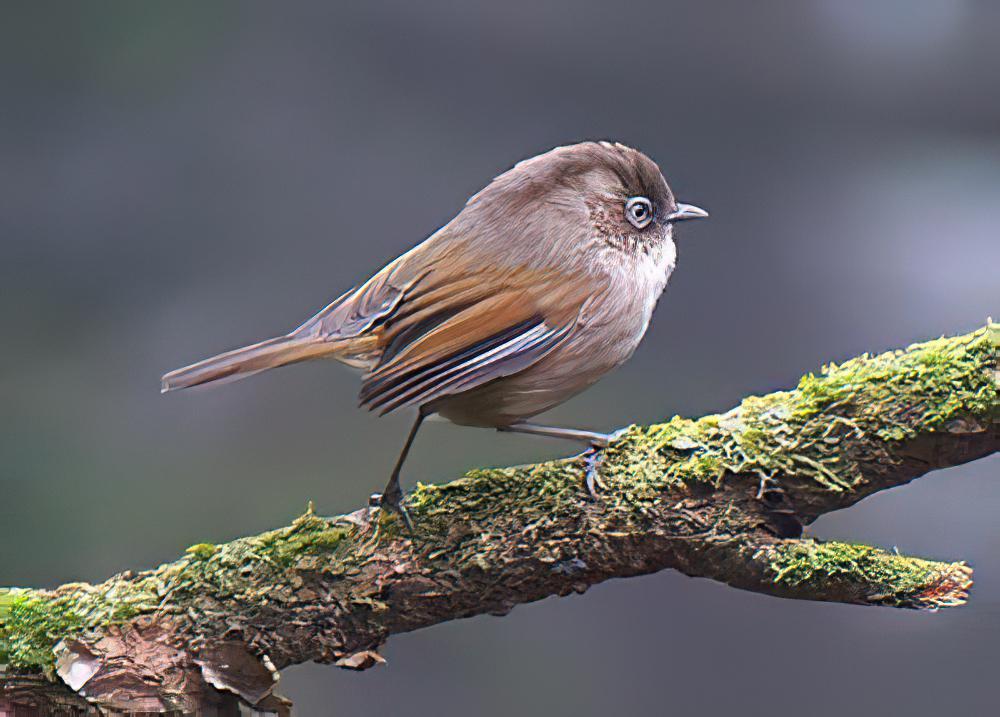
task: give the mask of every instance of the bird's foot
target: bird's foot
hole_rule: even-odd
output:
[[[413,524],[408,512],[403,504],[403,496],[402,491],[397,488],[395,491],[387,491],[381,494],[377,493],[372,494],[369,499],[369,506],[383,511],[387,510],[397,515],[402,521],[409,532],[413,533]]]
[[[583,455],[585,470],[585,486],[591,499],[595,501],[599,499],[597,488],[599,485],[603,490],[604,486],[599,479],[599,472],[600,466],[603,460],[603,454],[604,448],[595,445],[590,447]]]
[[[592,441],[590,447],[583,455],[585,470],[585,486],[591,499],[596,501],[600,498],[597,489],[606,487],[600,482],[600,469],[604,459],[606,448],[628,430],[621,429],[612,433],[603,435]]]

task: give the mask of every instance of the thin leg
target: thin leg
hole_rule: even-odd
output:
[[[556,427],[522,422],[498,428],[500,432],[515,432],[548,437],[578,441],[594,447],[605,448],[614,438],[616,434],[607,434],[575,429]]]
[[[412,523],[406,510],[402,503],[403,495],[399,482],[401,470],[420,427],[426,415],[423,411],[419,411],[416,419],[412,426],[385,488],[382,494],[375,494],[370,498],[370,503],[381,508],[386,508],[395,512],[401,517],[408,529],[412,531]]]
[[[609,434],[600,433],[582,430],[540,425],[521,422],[497,429],[503,432],[515,432],[576,441],[584,443],[589,446],[588,450],[583,454],[586,468],[585,477],[585,486],[590,496],[596,500],[598,496],[597,489],[599,478],[599,471],[603,458],[603,449],[607,448],[610,443],[623,433],[625,429]]]

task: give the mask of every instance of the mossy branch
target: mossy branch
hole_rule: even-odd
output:
[[[124,711],[194,711],[238,698],[280,714],[285,708],[272,693],[279,668],[310,660],[361,670],[382,661],[376,650],[390,635],[481,613],[503,614],[519,603],[580,591],[602,580],[672,568],[746,589],[792,598],[932,609],[963,603],[972,581],[965,563],[928,561],[870,547],[801,538],[802,527],[821,515],[934,470],[987,456],[999,448],[997,325],[968,334],[877,356],[863,356],[803,378],[794,390],[747,398],[729,413],[631,428],[604,453],[600,501],[590,500],[583,486],[584,462],[576,458],[514,468],[476,470],[448,484],[419,486],[407,500],[416,530],[408,534],[395,519],[365,510],[328,519],[308,512],[287,527],[222,545],[197,544],[177,561],[146,572],[124,573],[98,585],[72,584],[53,590],[0,590],[0,703],[61,705],[66,714],[81,714],[88,703]]]

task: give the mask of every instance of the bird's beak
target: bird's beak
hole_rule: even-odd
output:
[[[671,223],[688,220],[704,218],[709,216],[708,212],[696,206],[682,203],[678,203],[675,211],[665,217],[665,221]]]

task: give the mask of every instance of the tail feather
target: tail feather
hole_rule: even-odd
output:
[[[248,377],[261,371],[335,353],[340,347],[337,342],[330,342],[312,337],[299,337],[289,335],[271,339],[212,357],[166,374],[161,378],[161,392],[165,393],[220,380],[236,380]]]

